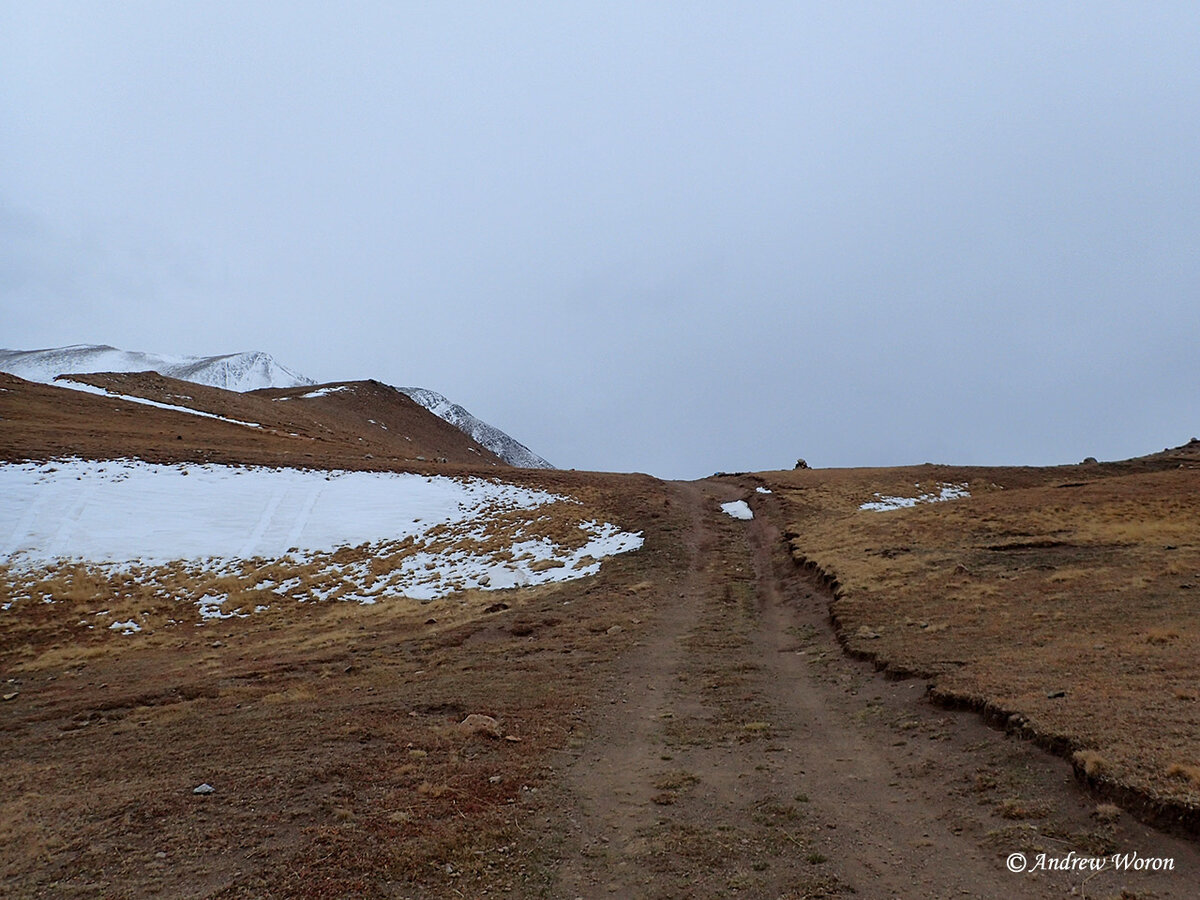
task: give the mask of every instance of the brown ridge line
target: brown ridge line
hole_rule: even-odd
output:
[[[850,635],[834,608],[834,603],[848,595],[836,574],[795,547],[794,540],[800,536],[796,532],[785,531],[783,538],[797,567],[809,574],[829,595],[829,616],[838,642],[846,656],[870,663],[886,677],[897,680],[916,678],[930,680],[925,696],[943,710],[975,712],[992,728],[1032,743],[1042,749],[1069,762],[1077,781],[1088,788],[1099,800],[1115,802],[1141,822],[1163,831],[1193,840],[1200,839],[1200,807],[1170,798],[1164,798],[1115,779],[1088,774],[1073,754],[1086,748],[1066,736],[1037,728],[1020,712],[1008,709],[988,699],[942,688],[936,684],[938,673],[899,665],[885,659],[877,652],[862,649],[851,644]]]

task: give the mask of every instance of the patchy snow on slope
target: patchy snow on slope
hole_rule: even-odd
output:
[[[160,465],[133,460],[91,461],[74,460],[0,465],[0,574],[9,580],[10,612],[28,602],[57,602],[43,585],[79,563],[108,584],[115,602],[166,596],[194,606],[200,620],[245,616],[266,609],[265,601],[287,597],[299,602],[338,599],[371,604],[395,595],[425,601],[470,589],[504,589],[583,577],[598,572],[603,558],[637,549],[644,538],[612,524],[580,517],[572,497],[483,478],[432,477],[400,473],[324,471],[192,464]],[[135,619],[108,626],[128,634]],[[129,613],[114,602],[114,619]]]
[[[318,398],[339,392],[346,391],[351,389],[349,385],[331,385],[314,390],[295,397],[289,396],[273,398],[277,401],[283,401],[297,399],[313,399]]]
[[[742,500],[738,500],[721,504],[722,511],[734,518],[742,520],[749,520],[753,519],[753,513],[746,501]]]
[[[884,496],[878,493],[874,495],[876,499],[862,504],[859,508],[863,510],[876,511],[886,511],[913,507],[919,504],[923,504],[947,501],[971,497],[967,483],[950,484],[940,483],[936,486],[940,489],[935,493],[921,493],[914,497]],[[919,491],[921,485],[914,485]]]
[[[218,420],[254,428],[264,428],[260,424],[243,421],[221,416],[205,411],[199,410],[184,406],[173,405],[135,396],[120,393],[85,383],[76,381],[66,378],[57,378],[54,384],[78,391],[122,400],[126,401]]]
[[[766,494],[768,495],[773,493],[770,489],[760,486],[756,487],[756,492],[762,494]]]

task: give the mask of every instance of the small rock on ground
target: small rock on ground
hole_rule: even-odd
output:
[[[494,717],[478,714],[470,714],[459,725],[460,729],[468,734],[482,734],[490,737],[499,738],[503,736],[498,722]]]

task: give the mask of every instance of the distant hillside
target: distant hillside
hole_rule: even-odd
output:
[[[67,375],[48,385],[0,373],[0,460],[43,459],[76,456],[89,459],[138,458],[156,462],[198,461],[347,469],[380,468],[444,472],[449,468],[503,468],[504,462],[445,420],[440,419],[395,389],[373,381],[234,392],[147,372]]]
[[[0,370],[34,382],[53,383],[56,377],[66,374],[155,372],[167,377],[236,392],[311,386],[317,382],[280,364],[269,354],[259,351],[205,357],[173,356],[123,350],[106,345],[79,344],[66,347],[27,351],[0,349]],[[554,468],[551,464],[502,431],[481,420],[437,392],[422,388],[411,387],[397,389],[415,402],[457,429],[510,465],[528,468]]]
[[[128,372],[154,371],[162,375],[199,384],[240,392],[266,388],[280,388],[310,385],[316,382],[283,366],[267,353],[256,351],[205,357],[170,356],[123,350],[106,345],[83,345],[29,351],[0,350],[0,370],[31,381],[50,383],[56,376],[67,373]]]
[[[437,416],[458,428],[473,439],[513,466],[529,468],[554,468],[554,466],[505,433],[474,416],[462,406],[453,403],[439,393],[419,387],[400,387],[400,391]]]

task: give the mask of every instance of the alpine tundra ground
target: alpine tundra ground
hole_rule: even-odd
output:
[[[316,590],[273,600],[252,615],[198,616],[199,569],[174,570],[177,591],[118,598],[141,630],[89,627],[117,592],[88,565],[55,568],[53,585],[6,566],[0,628],[0,771],[0,893],[16,897],[955,897],[1193,897],[1200,870],[1195,838],[1195,607],[1189,574],[1199,543],[1193,447],[1126,464],[1043,470],[808,470],[665,483],[645,476],[478,468],[482,475],[579,501],[571,513],[642,536],[641,548],[604,558],[594,575],[498,590],[474,581],[424,601],[381,590],[366,604]],[[364,453],[352,433],[324,432],[338,394],[303,400],[272,431],[94,395],[68,395],[13,379],[0,395],[5,457],[51,466],[66,445],[88,459],[148,458],[162,465],[241,462],[466,476],[471,468],[391,443]],[[1055,860],[1126,853],[1173,862],[1171,871],[1064,870],[1010,873],[1005,862],[1015,852]],[[433,423],[385,420],[360,396],[355,414],[449,444]],[[237,599],[311,576],[301,559],[278,571]],[[261,425],[269,408],[203,409]],[[574,525],[554,515],[542,527],[564,547]],[[353,575],[359,550],[324,562]],[[743,500],[754,517],[736,518],[721,509]]]

